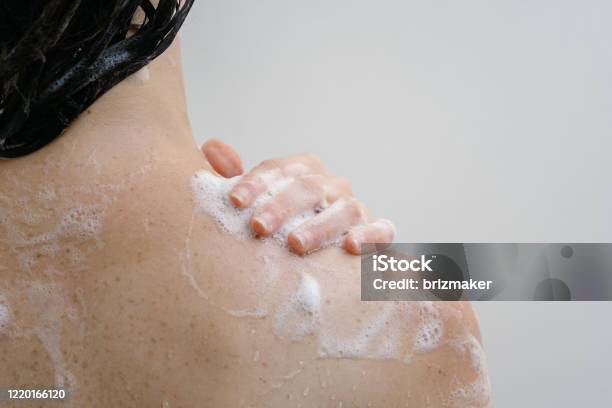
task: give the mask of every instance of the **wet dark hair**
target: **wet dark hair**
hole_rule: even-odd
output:
[[[46,145],[54,139],[82,112],[109,89],[159,56],[172,42],[195,0],[159,0],[157,7],[149,0],[0,0],[0,157],[10,158],[26,155]],[[144,21],[135,25],[132,20],[139,7],[144,13]]]

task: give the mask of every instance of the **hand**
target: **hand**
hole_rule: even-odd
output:
[[[344,249],[351,254],[358,255],[362,254],[362,244],[373,243],[390,243],[394,239],[395,229],[392,223],[384,218],[370,223],[365,208],[354,196],[350,184],[346,179],[329,175],[321,161],[313,155],[305,154],[264,161],[245,175],[229,192],[230,201],[239,208],[250,208],[262,194],[273,191],[280,183],[285,186],[269,200],[257,208],[249,223],[254,231],[261,236],[268,236],[278,231],[291,219],[301,214],[314,210],[317,214],[292,230],[288,236],[288,246],[295,252],[302,255],[315,251],[329,242],[340,239]],[[234,177],[242,174],[243,170],[240,156],[229,146],[214,139],[203,144],[202,150],[213,169],[223,177]]]

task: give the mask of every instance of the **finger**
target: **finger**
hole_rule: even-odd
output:
[[[306,154],[273,160],[266,160],[249,172],[230,190],[229,197],[231,202],[239,208],[246,208],[252,205],[259,195],[273,187],[273,185],[288,177],[293,177],[316,174],[323,174],[324,168],[320,160],[314,156]]]
[[[258,196],[273,186],[273,184],[279,182],[282,178],[282,174],[276,163],[271,160],[267,160],[258,165],[245,175],[242,178],[229,192],[229,199],[234,205],[240,208],[246,208],[252,205]]]
[[[321,160],[316,156],[312,154],[298,154],[276,160],[277,164],[282,168],[284,175],[289,176],[297,176],[307,174],[318,174],[322,175],[327,173],[325,166]]]
[[[342,177],[329,177],[325,187],[325,200],[330,204],[336,201],[341,198],[345,198],[354,196],[350,182],[346,178]]]
[[[310,220],[305,222],[289,234],[288,239],[289,247],[298,254],[303,255],[318,249],[324,244],[334,239],[348,230],[352,227],[365,221],[365,216],[364,211],[360,203],[354,198],[340,199]]]
[[[255,232],[260,235],[265,236],[273,233],[280,229],[290,218],[313,209],[321,204],[324,199],[325,190],[323,186],[325,182],[324,177],[316,175],[298,178],[287,187],[269,201],[257,209],[251,220],[251,225]]]
[[[380,219],[375,222],[357,226],[351,229],[345,237],[343,241],[343,246],[346,251],[354,255],[358,255],[376,250],[373,245],[371,249],[364,249],[365,244],[388,244],[394,241],[396,231],[394,226],[391,221],[384,219]]]
[[[216,139],[211,139],[202,146],[202,151],[214,170],[222,176],[228,178],[243,174],[243,169],[241,159],[238,153],[230,146]]]

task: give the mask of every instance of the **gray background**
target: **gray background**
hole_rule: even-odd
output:
[[[611,221],[612,193],[610,152],[612,148],[612,55],[610,50],[612,3],[608,1],[376,1],[198,0],[183,31],[185,69],[192,126],[200,141],[217,136],[239,149],[249,167],[266,158],[308,151],[320,155],[334,173],[350,177],[357,194],[376,215],[392,219],[398,227],[398,240],[410,242],[557,242],[612,241]],[[612,405],[610,303],[550,304],[492,302],[476,305],[489,360],[495,407],[574,407],[578,405],[601,407]]]

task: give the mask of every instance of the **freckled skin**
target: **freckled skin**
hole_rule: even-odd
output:
[[[334,247],[302,259],[281,248],[269,247],[255,240],[242,242],[220,232],[213,220],[200,213],[195,215],[190,180],[194,173],[208,165],[193,141],[185,113],[180,66],[162,58],[150,65],[151,75],[147,82],[126,81],[109,92],[76,121],[64,135],[43,150],[17,160],[0,162],[0,291],[11,306],[11,321],[0,337],[0,386],[54,385],[58,376],[57,365],[43,339],[56,329],[59,355],[65,370],[74,377],[72,407],[160,407],[166,400],[170,407],[302,406],[382,406],[478,407],[490,405],[487,396],[460,401],[452,394],[482,378],[471,359],[455,342],[472,336],[479,338],[477,325],[469,304],[457,303],[436,306],[445,329],[440,345],[429,352],[410,354],[418,321],[417,317],[397,317],[381,333],[399,332],[402,352],[413,357],[409,364],[396,360],[319,358],[319,334],[351,333],[377,314],[379,305],[359,303],[359,260]],[[316,330],[297,342],[274,335],[274,309],[297,291],[300,272],[308,272],[320,287],[321,318]],[[89,230],[73,225],[56,230],[66,212],[78,204],[88,207],[82,223],[94,217],[101,225]],[[270,313],[258,318],[231,316],[226,310],[242,310],[263,305]],[[27,289],[33,281],[52,288],[42,302],[33,301]],[[281,278],[271,285],[262,284],[275,266]],[[176,44],[168,52],[174,62],[180,60]],[[56,231],[53,239],[43,239],[49,231]],[[58,373],[69,385],[69,375]]]

